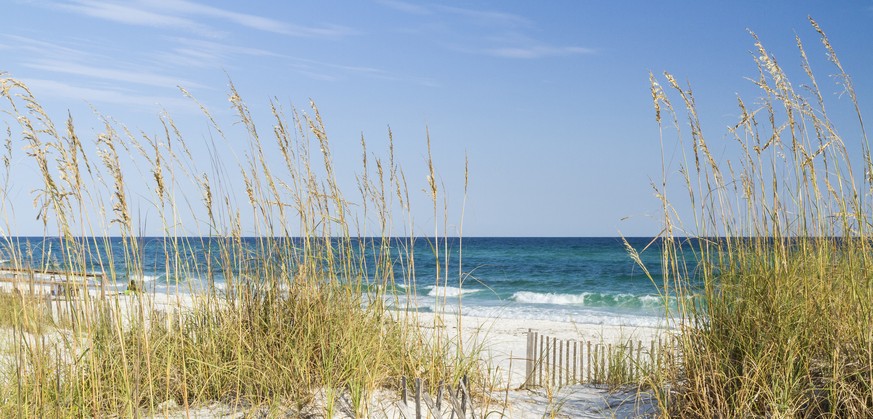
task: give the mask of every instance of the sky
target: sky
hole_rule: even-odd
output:
[[[428,133],[432,143],[433,157],[451,209],[447,229],[471,236],[642,236],[657,234],[661,227],[659,203],[650,185],[661,177],[659,133],[652,105],[648,76],[668,71],[694,88],[702,121],[713,142],[725,140],[726,127],[737,122],[736,96],[752,101],[760,95],[748,78],[756,75],[750,29],[794,73],[800,72],[794,36],[802,38],[820,75],[834,74],[806,17],[813,16],[825,30],[855,84],[863,113],[873,117],[873,1],[605,2],[581,1],[466,1],[420,2],[388,0],[298,2],[161,0],[100,1],[92,0],[11,0],[4,3],[0,40],[0,70],[26,83],[50,114],[62,122],[69,111],[86,137],[102,129],[93,109],[146,132],[158,132],[160,112],[170,112],[194,142],[210,135],[198,107],[178,91],[181,85],[212,111],[224,126],[235,121],[226,96],[230,79],[258,118],[269,118],[269,100],[304,109],[315,100],[327,127],[339,176],[351,180],[360,165],[360,137],[367,137],[368,149],[385,151],[389,126],[393,135],[397,160],[409,172],[413,199],[424,202],[414,219],[425,227],[433,222],[424,188]],[[34,171],[22,161],[15,164],[7,198],[16,211],[16,234],[39,234],[43,229],[32,213]],[[824,83],[831,100],[846,100],[832,83]],[[465,159],[469,160],[470,181],[466,200],[463,191]]]

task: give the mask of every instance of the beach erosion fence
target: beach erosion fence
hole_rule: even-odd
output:
[[[412,406],[415,411],[407,413],[401,410],[400,415],[407,419],[421,419],[425,417],[442,418],[445,414],[449,414],[451,418],[466,419],[464,418],[478,419],[471,402],[468,377],[463,376],[454,388],[441,380],[438,384],[434,397],[424,390],[425,384],[421,378],[415,378],[409,383],[406,377],[401,377],[401,399],[404,406]],[[412,394],[409,393],[409,384],[412,385]]]
[[[114,286],[108,285],[109,279],[105,272],[92,272],[28,268],[30,267],[0,266],[0,292],[8,293],[21,296],[27,300],[32,308],[40,308],[48,317],[57,324],[75,324],[82,320],[91,302],[98,299],[105,302],[107,295],[107,286],[114,290]],[[105,306],[104,313],[115,321],[112,310]]]
[[[577,384],[604,384],[611,385],[634,384],[640,382],[647,374],[665,367],[673,360],[676,346],[673,339],[660,337],[645,343],[640,340],[628,340],[611,343],[561,339],[542,335],[529,328],[527,335],[525,379],[523,387],[527,388],[540,387],[558,387]]]
[[[14,292],[27,292],[32,295],[49,294],[56,296],[71,295],[78,295],[80,291],[97,290],[101,298],[106,296],[106,285],[108,278],[105,272],[81,272],[57,270],[12,267],[2,266],[0,270],[0,289],[8,289]]]

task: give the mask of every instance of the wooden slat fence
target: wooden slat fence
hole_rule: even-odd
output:
[[[672,339],[659,338],[644,345],[641,340],[609,343],[562,339],[541,335],[529,328],[527,340],[525,387],[561,386],[576,384],[628,384],[637,382],[650,371],[664,367],[672,358],[675,346]]]
[[[50,287],[49,293],[58,296],[77,293],[81,290],[89,288],[99,288],[101,297],[105,297],[105,287],[108,280],[105,273],[61,271],[57,270],[5,267],[0,267],[0,282],[11,283],[16,290],[19,285],[26,285],[30,294],[38,293],[35,286]],[[47,279],[37,279],[37,276],[48,277]]]
[[[90,314],[86,314],[90,306],[87,299],[75,298],[88,293],[92,290],[96,290],[100,299],[105,301],[108,276],[102,272],[84,272],[26,268],[20,268],[4,266],[0,268],[0,286],[6,289],[10,288],[7,284],[11,284],[12,292],[38,297],[45,301],[41,304],[46,314],[58,322],[68,322],[75,325]],[[113,311],[107,305],[104,309],[104,315],[113,322],[118,320]]]
[[[420,378],[415,378],[412,382],[412,394],[409,393],[409,383],[406,377],[401,377],[401,395],[403,404],[409,406],[410,401],[414,406],[414,416],[409,416],[401,410],[401,415],[407,419],[420,419],[424,417],[441,418],[447,417],[461,419],[477,419],[475,411],[471,403],[468,380],[465,375],[454,388],[442,381],[437,386],[435,398],[425,391],[425,382]]]

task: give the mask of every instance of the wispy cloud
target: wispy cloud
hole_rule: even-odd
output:
[[[111,68],[86,65],[78,63],[59,60],[43,59],[34,62],[24,63],[24,66],[31,68],[58,73],[68,74],[97,79],[137,84],[164,88],[171,87],[181,84],[190,87],[204,87],[201,85],[193,82],[180,79],[176,77],[128,69],[115,69]]]
[[[287,35],[305,37],[341,37],[354,33],[351,29],[337,25],[309,26],[293,24],[269,18],[243,13],[235,12],[186,0],[156,0],[143,3],[161,10],[190,15],[210,17],[224,20],[235,24],[253,29]]]
[[[432,79],[424,77],[418,77],[402,75],[381,69],[372,67],[337,64],[302,58],[288,57],[290,61],[289,67],[298,73],[316,80],[329,81],[339,81],[353,77],[363,77],[380,80],[401,82],[417,84],[430,87],[434,87],[438,84]]]
[[[337,38],[353,34],[355,32],[349,28],[337,25],[310,26],[293,24],[270,18],[232,11],[186,0],[157,0],[149,1],[143,0],[126,2],[87,0],[75,0],[68,3],[51,3],[55,8],[87,16],[119,23],[139,26],[176,28],[211,37],[227,36],[225,32],[217,29],[203,22],[203,18],[212,18],[252,29],[291,36],[304,37]]]
[[[154,27],[165,27],[181,29],[198,33],[202,35],[216,37],[221,36],[223,33],[189,19],[164,13],[148,10],[142,7],[136,7],[135,3],[117,3],[87,0],[77,0],[71,3],[54,3],[55,8],[91,17],[130,25]]]
[[[170,37],[166,38],[173,47],[152,52],[147,54],[154,62],[174,67],[186,67],[209,68],[232,67],[233,63],[245,57],[282,57],[278,53],[260,48],[255,48],[231,44],[224,42],[216,42],[199,39],[180,37]]]
[[[458,51],[471,54],[510,59],[525,59],[529,60],[556,57],[565,57],[597,54],[597,49],[575,45],[559,45],[543,41],[529,36],[523,31],[517,30],[513,31],[504,31],[496,35],[479,37],[475,42],[467,42],[461,45],[449,46]]]
[[[528,34],[537,29],[537,23],[530,18],[509,12],[425,3],[412,3],[401,0],[377,0],[378,4],[407,14],[420,16],[422,23],[413,29],[404,31],[435,39],[443,47],[464,53],[511,59],[534,59],[583,55],[596,53],[595,49],[577,45],[562,45],[537,39]]]
[[[436,6],[437,9],[452,14],[466,18],[478,25],[488,25],[506,27],[518,27],[533,26],[532,22],[528,19],[522,16],[510,13],[497,11],[483,10],[445,6]]]
[[[161,71],[152,62],[136,63],[131,60],[123,61],[105,53],[101,54],[90,44],[83,45],[74,43],[61,44],[22,36],[10,35],[0,36],[10,40],[10,49],[17,53],[16,63],[23,67],[66,76],[76,76],[80,82],[94,83],[129,84],[166,88],[172,88],[180,84],[192,87],[202,87],[202,85],[182,78],[170,71]]]
[[[482,52],[497,57],[521,59],[532,59],[561,56],[594,54],[596,50],[589,48],[569,46],[563,47],[544,45],[537,45],[535,46],[511,46],[486,49]]]
[[[399,0],[377,0],[376,2],[382,5],[401,12],[418,15],[429,15],[434,13],[431,8],[423,4],[411,3]]]
[[[362,77],[371,79],[406,82],[428,86],[434,86],[435,82],[428,78],[403,75],[379,68],[369,66],[342,64],[286,55],[263,49],[234,45],[227,43],[180,37],[166,39],[175,46],[168,51],[158,51],[148,55],[156,61],[174,67],[192,67],[233,69],[238,62],[247,60],[253,57],[266,57],[273,58],[272,65],[283,66],[291,71],[308,78],[321,81],[340,81]]]
[[[401,0],[376,0],[379,4],[401,12],[417,15],[432,15],[445,14],[459,16],[467,19],[471,22],[477,25],[523,26],[531,25],[531,22],[525,17],[515,14],[499,11],[475,9],[441,5],[431,5],[424,3],[413,3]]]
[[[136,94],[135,92],[87,87],[78,86],[54,80],[44,79],[25,78],[21,80],[34,92],[37,97],[49,97],[65,99],[86,101],[90,103],[99,103],[132,106],[152,110],[158,107],[169,108],[176,110],[184,110],[197,111],[196,106],[189,101],[182,98]]]
[[[26,52],[35,56],[53,57],[57,59],[85,59],[92,55],[86,52],[82,49],[63,44],[46,41],[34,38],[17,35],[0,35],[11,42],[8,45],[9,48]]]

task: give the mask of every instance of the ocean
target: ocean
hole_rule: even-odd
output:
[[[461,288],[454,282],[437,287],[419,279],[418,306],[433,307],[433,296],[445,294],[450,303],[462,294],[461,314],[474,316],[569,321],[580,323],[631,326],[658,326],[664,323],[664,300],[654,282],[660,282],[660,249],[657,242],[644,251],[652,238],[628,238],[629,245],[641,252],[642,260],[651,275],[651,280],[630,257],[621,238],[615,237],[598,238],[467,238],[463,240],[462,259],[464,272],[467,276]],[[446,309],[452,310],[453,306],[449,304]],[[432,264],[424,269],[433,269]]]
[[[639,251],[652,279],[630,258],[621,237],[595,238],[452,238],[435,241],[421,237],[414,241],[414,269],[401,255],[409,250],[407,239],[392,239],[394,280],[399,297],[386,299],[393,309],[431,311],[443,307],[449,312],[461,310],[462,314],[474,316],[569,321],[578,323],[629,326],[656,326],[664,324],[664,301],[656,284],[660,279],[660,249],[657,241],[643,251],[653,240],[649,238],[627,238],[629,244]],[[224,289],[226,272],[238,273],[246,268],[246,260],[265,260],[258,238],[241,239],[245,250],[231,260],[220,258],[216,250],[226,239],[187,238],[176,241],[181,251],[167,263],[167,252],[173,242],[164,238],[140,238],[137,258],[142,267],[141,278],[146,289],[153,292],[200,292],[213,284],[217,290]],[[114,265],[116,291],[123,291],[131,278],[130,257],[126,257],[123,242],[120,238],[100,239],[77,239],[88,243],[82,256],[73,259],[85,261],[82,270],[98,272],[110,264]],[[51,267],[65,266],[59,239],[13,238],[0,247],[0,256],[5,262],[16,257],[24,265]],[[367,264],[374,267],[374,250],[381,243],[380,239],[364,239]],[[299,246],[298,238],[287,242],[278,239],[268,259],[283,260],[281,248],[285,245]],[[379,274],[366,273],[367,280],[377,283]],[[435,244],[440,249],[439,272],[434,252]],[[223,269],[226,264],[235,265],[231,270]]]

